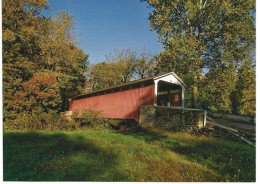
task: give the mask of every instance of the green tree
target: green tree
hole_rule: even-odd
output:
[[[117,85],[122,83],[122,76],[120,71],[119,64],[115,62],[109,62],[111,63],[105,62],[100,62],[102,63],[98,63],[92,66],[90,73],[90,77],[88,81],[88,83],[91,83],[92,85],[90,88],[90,90],[96,90],[113,86]]]
[[[205,76],[199,86],[201,93],[199,93],[197,107],[202,108],[208,109],[212,111],[216,111],[227,112],[232,113],[233,109],[232,108],[232,94],[234,93],[236,85],[237,78],[237,74],[235,68],[231,68],[222,66],[223,67],[219,67],[211,68],[211,69]]]
[[[180,75],[188,85],[187,97],[193,102],[189,104],[196,107],[196,100],[200,91],[199,87],[202,79],[203,71],[206,67],[209,71],[213,68],[210,76],[214,74],[216,79],[218,77],[216,71],[222,72],[221,69],[227,67],[233,70],[237,68],[243,60],[253,58],[255,47],[255,26],[254,24],[255,0],[226,0],[228,1],[219,0],[145,0],[150,6],[154,8],[149,18],[150,22],[150,28],[157,31],[163,44],[165,49],[158,58],[158,63],[160,71],[173,71]],[[226,93],[224,88],[219,91],[224,96],[231,96]],[[226,81],[220,80],[219,86],[225,86]],[[230,109],[225,107],[229,102],[223,103],[223,109]],[[219,109],[218,105],[215,104],[217,109]],[[223,79],[228,78],[223,76]],[[227,91],[232,92],[232,90]]]
[[[255,115],[256,111],[256,76],[255,65],[250,61],[252,60],[246,60],[241,66],[238,71],[238,78],[236,84],[236,88],[233,94],[232,93],[233,105],[233,112],[245,115]]]

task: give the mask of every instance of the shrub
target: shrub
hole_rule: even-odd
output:
[[[73,121],[78,122],[79,128],[88,128],[86,127],[95,128],[109,128],[108,120],[102,113],[102,111],[90,110],[85,110],[81,112],[75,111],[72,116]]]
[[[59,114],[55,111],[49,111],[48,113],[40,111],[35,111],[31,113],[24,113],[19,115],[15,120],[11,121],[10,120],[5,122],[4,125],[4,129],[19,130],[69,130],[76,129],[80,126],[76,122],[65,117],[64,113]]]
[[[39,108],[35,108],[33,112],[26,112],[19,114],[15,120],[9,120],[4,122],[4,129],[15,130],[71,130],[91,128],[96,129],[103,129],[105,128],[110,129],[110,128],[118,130],[127,129],[132,128],[137,126],[137,123],[131,120],[121,120],[109,119],[104,116],[101,111],[89,110],[85,110],[81,112],[75,111],[70,118],[64,113],[58,113],[53,110],[49,110],[49,112],[44,112]]]

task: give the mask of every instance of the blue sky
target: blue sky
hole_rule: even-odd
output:
[[[58,11],[64,10],[73,16],[74,26],[77,39],[80,43],[79,47],[86,53],[89,54],[89,60],[92,64],[106,60],[104,56],[115,49],[121,49],[130,47],[137,50],[137,51],[145,47],[146,49],[154,54],[158,54],[162,48],[161,43],[158,42],[158,38],[156,32],[149,29],[149,19],[148,21],[149,14],[152,10],[151,8],[147,8],[147,2],[139,2],[139,0],[48,0],[50,7],[47,14],[53,15]]]

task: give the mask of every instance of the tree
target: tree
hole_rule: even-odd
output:
[[[156,60],[155,56],[154,56],[144,48],[140,54],[139,55],[137,60],[136,61],[134,71],[134,75],[136,75],[136,78],[139,79],[143,79],[143,78],[151,76],[155,74]]]
[[[116,50],[115,50],[107,55],[106,56],[106,61],[102,62],[92,65],[91,69],[88,72],[88,83],[91,84],[88,88],[91,90],[96,90],[104,88],[110,87],[127,82],[128,82],[132,79],[133,79],[134,70],[136,65],[136,52],[130,48],[126,48],[128,49]]]
[[[2,21],[3,29],[3,106],[4,118],[10,119],[14,119],[19,111],[16,107],[12,105],[15,100],[17,93],[23,90],[22,83],[30,79],[33,75],[39,68],[37,61],[37,56],[40,52],[38,36],[42,29],[41,18],[38,16],[42,8],[47,8],[47,4],[45,0],[36,1],[34,0],[18,0],[10,1],[4,0],[2,3],[2,13],[3,17]]]
[[[39,73],[34,76],[28,81],[23,83],[24,93],[23,91],[22,96],[17,97],[22,100],[20,107],[24,106],[26,111],[28,112],[32,112],[36,109],[47,113],[51,110],[58,112],[60,109],[62,100],[61,97],[60,88],[59,90],[58,82],[56,78],[55,73],[45,72],[41,72],[43,73]]]
[[[11,120],[15,119],[19,113],[29,110],[23,105],[32,103],[35,95],[33,92],[27,93],[29,88],[25,88],[24,85],[35,80],[40,73],[46,72],[56,77],[57,84],[54,86],[58,86],[57,95],[61,97],[62,103],[57,102],[55,108],[62,111],[66,109],[67,99],[79,94],[83,92],[85,81],[84,73],[87,67],[88,63],[87,59],[88,55],[84,54],[78,47],[73,36],[73,23],[70,15],[64,12],[59,12],[56,17],[46,18],[40,14],[41,9],[48,8],[46,0],[16,0],[10,1],[4,0],[3,3],[3,94],[4,118]],[[41,108],[52,108],[53,101],[48,97],[41,103],[35,103]]]
[[[90,73],[91,73],[91,77],[89,79],[88,83],[91,83],[92,85],[91,90],[96,90],[113,86],[117,85],[122,83],[122,71],[120,71],[120,66],[118,63],[114,62],[109,62],[111,63],[105,62],[100,62],[102,63],[98,63],[92,66]]]
[[[237,78],[237,74],[235,68],[231,68],[222,66],[223,67],[219,67],[211,68],[211,69],[205,76],[199,86],[201,90],[201,92],[198,96],[198,104],[197,104],[199,108],[210,109],[208,110],[214,111],[229,112],[229,113],[233,112],[232,105],[232,94],[234,93],[236,85]]]
[[[238,78],[236,84],[236,88],[233,94],[232,93],[233,105],[233,112],[245,115],[255,115],[256,111],[256,75],[255,66],[252,61],[248,60],[246,60],[241,66],[239,70],[238,71]]]
[[[255,42],[255,27],[254,23],[255,1],[251,0],[238,1],[232,0],[223,1],[218,0],[145,0],[154,9],[149,18],[150,22],[150,28],[157,31],[166,51],[162,51],[158,59],[159,68],[163,71],[174,71],[181,76],[188,85],[187,96],[193,100],[192,106],[196,106],[197,93],[199,89],[198,87],[202,81],[199,79],[203,78],[203,73],[206,67],[209,71],[213,68],[219,68],[218,71],[221,72],[221,68],[225,68],[236,69],[243,60],[254,58]],[[217,73],[212,71],[211,76],[213,73],[217,76]],[[224,89],[219,92],[224,92]]]
[[[121,83],[129,82],[133,74],[135,66],[136,66],[136,51],[130,48],[126,48],[128,49],[114,50],[114,52],[111,52],[107,55],[106,56],[107,62],[112,63],[117,63],[118,65],[117,67],[119,71],[116,72],[119,72],[121,75]]]
[[[87,91],[97,90],[100,89],[110,87],[124,83],[135,79],[139,79],[153,75],[155,72],[156,61],[154,56],[149,52],[144,49],[140,52],[140,54],[136,51],[130,48],[126,48],[128,49],[115,50],[106,55],[106,61],[95,64],[90,67],[87,72]]]
[[[57,80],[58,80],[62,98],[62,111],[68,108],[67,100],[84,92],[85,80],[85,74],[88,64],[88,55],[84,54],[82,50],[77,47],[73,33],[73,27],[72,16],[67,13],[63,11],[57,13],[57,15],[46,21],[45,24],[46,29],[44,34],[39,38],[40,40],[41,56],[40,60],[43,61],[43,68],[57,73]]]

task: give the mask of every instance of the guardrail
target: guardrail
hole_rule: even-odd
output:
[[[236,136],[245,142],[249,144],[254,147],[255,147],[255,143],[254,143],[250,140],[247,139],[255,139],[255,135],[250,134],[240,130],[236,130],[236,129],[230,127],[224,126],[216,122],[216,121],[209,117],[206,117],[207,121],[206,119],[207,123],[208,123],[218,127],[222,128],[226,130],[232,134]]]

